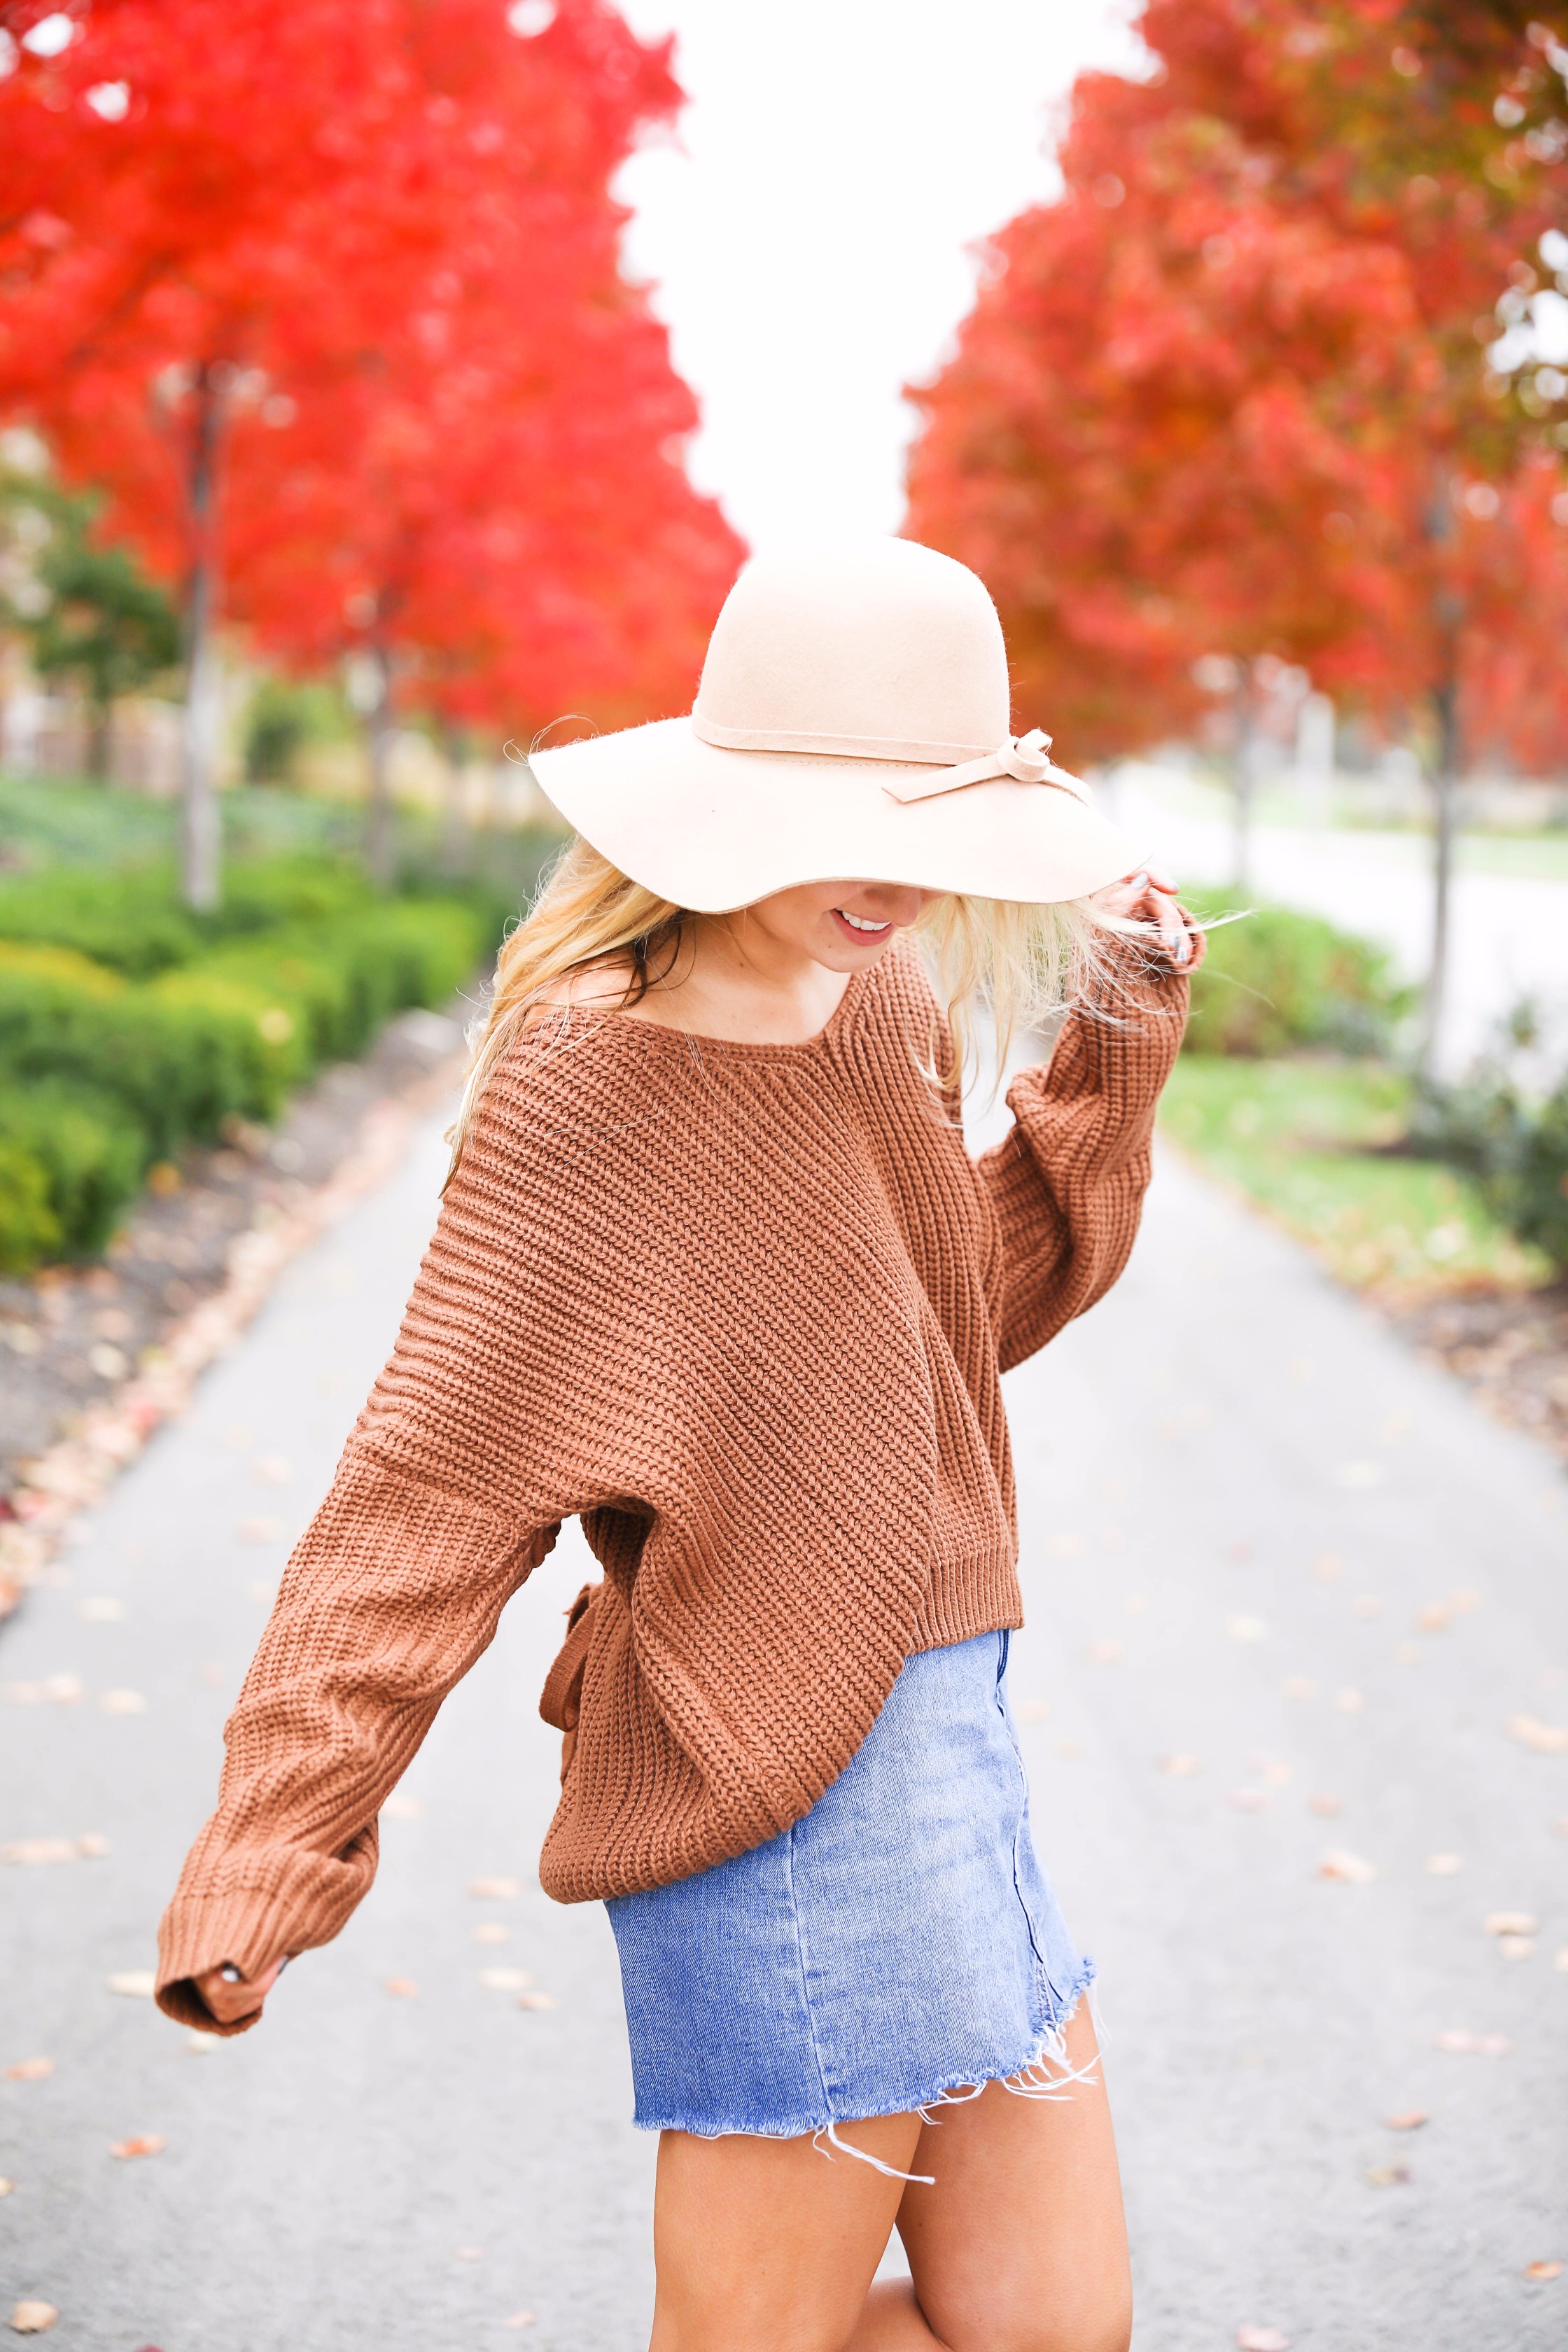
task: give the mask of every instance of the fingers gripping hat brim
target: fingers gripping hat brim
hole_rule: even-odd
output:
[[[1002,776],[902,804],[883,787],[901,776],[931,773],[911,763],[728,749],[701,740],[687,719],[674,719],[539,752],[531,762],[542,789],[569,824],[617,868],[663,898],[699,912],[727,912],[783,889],[813,881],[858,879],[1014,902],[1046,904],[1081,898],[1132,870],[1140,854],[1131,841],[1068,790]]]

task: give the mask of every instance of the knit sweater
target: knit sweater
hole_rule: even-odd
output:
[[[1110,1019],[1073,1012],[1047,1064],[1015,1080],[1008,1137],[976,1163],[928,1072],[941,1020],[916,956],[905,950],[851,981],[832,1022],[810,1043],[778,1047],[700,1039],[621,1013],[563,1013],[524,1036],[489,1081],[391,1356],[353,1431],[330,1492],[296,1549],[227,1728],[219,1804],[191,1852],[161,1930],[160,2001],[172,2015],[213,2028],[192,1979],[226,1960],[247,1975],[337,1935],[374,1875],[379,1807],[412,1760],[444,1697],[490,1643],[502,1608],[575,1515],[602,1566],[545,1691],[544,1713],[578,1736],[540,1866],[545,1890],[566,1902],[651,1889],[750,1849],[799,1820],[857,1752],[909,1654],[1021,1622],[1011,1460],[998,1378],[1101,1296],[1128,1259],[1148,1179],[1153,1108],[1183,1034],[1186,981],[1158,971],[1125,982]]]

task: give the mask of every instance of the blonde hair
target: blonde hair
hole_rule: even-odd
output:
[[[621,986],[611,1010],[634,1006],[674,971],[698,917],[628,878],[584,841],[575,837],[546,873],[531,908],[502,944],[488,1006],[471,1035],[473,1058],[457,1119],[448,1135],[456,1173],[479,1101],[493,1071],[521,1032],[531,1011],[560,1000],[559,985],[574,974],[604,967]],[[957,1087],[977,1057],[973,1014],[981,1007],[989,1013],[998,1071],[1015,1037],[1074,1003],[1088,1001],[1104,1013],[1116,984],[1108,972],[1103,941],[1110,934],[1152,938],[1151,927],[1105,913],[1088,899],[1040,907],[947,894],[928,907],[919,925],[954,1043],[948,1067],[938,1068],[935,1041],[927,1075],[940,1087]]]

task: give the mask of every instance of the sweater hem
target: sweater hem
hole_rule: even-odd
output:
[[[1005,1551],[993,1548],[968,1559],[939,1562],[932,1571],[926,1596],[910,1639],[909,1655],[954,1645],[988,1632],[1018,1630],[1025,1621],[1013,1548],[1009,1545]]]

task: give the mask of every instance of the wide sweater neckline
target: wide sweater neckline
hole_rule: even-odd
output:
[[[837,1043],[858,1017],[866,997],[900,951],[896,949],[879,963],[851,975],[837,1005],[823,1027],[807,1039],[788,1043],[756,1043],[725,1038],[646,1020],[615,1008],[572,1007],[573,1016],[584,1018],[610,1034],[651,1035],[707,1056],[712,1055],[757,1063],[792,1063],[821,1055]]]

